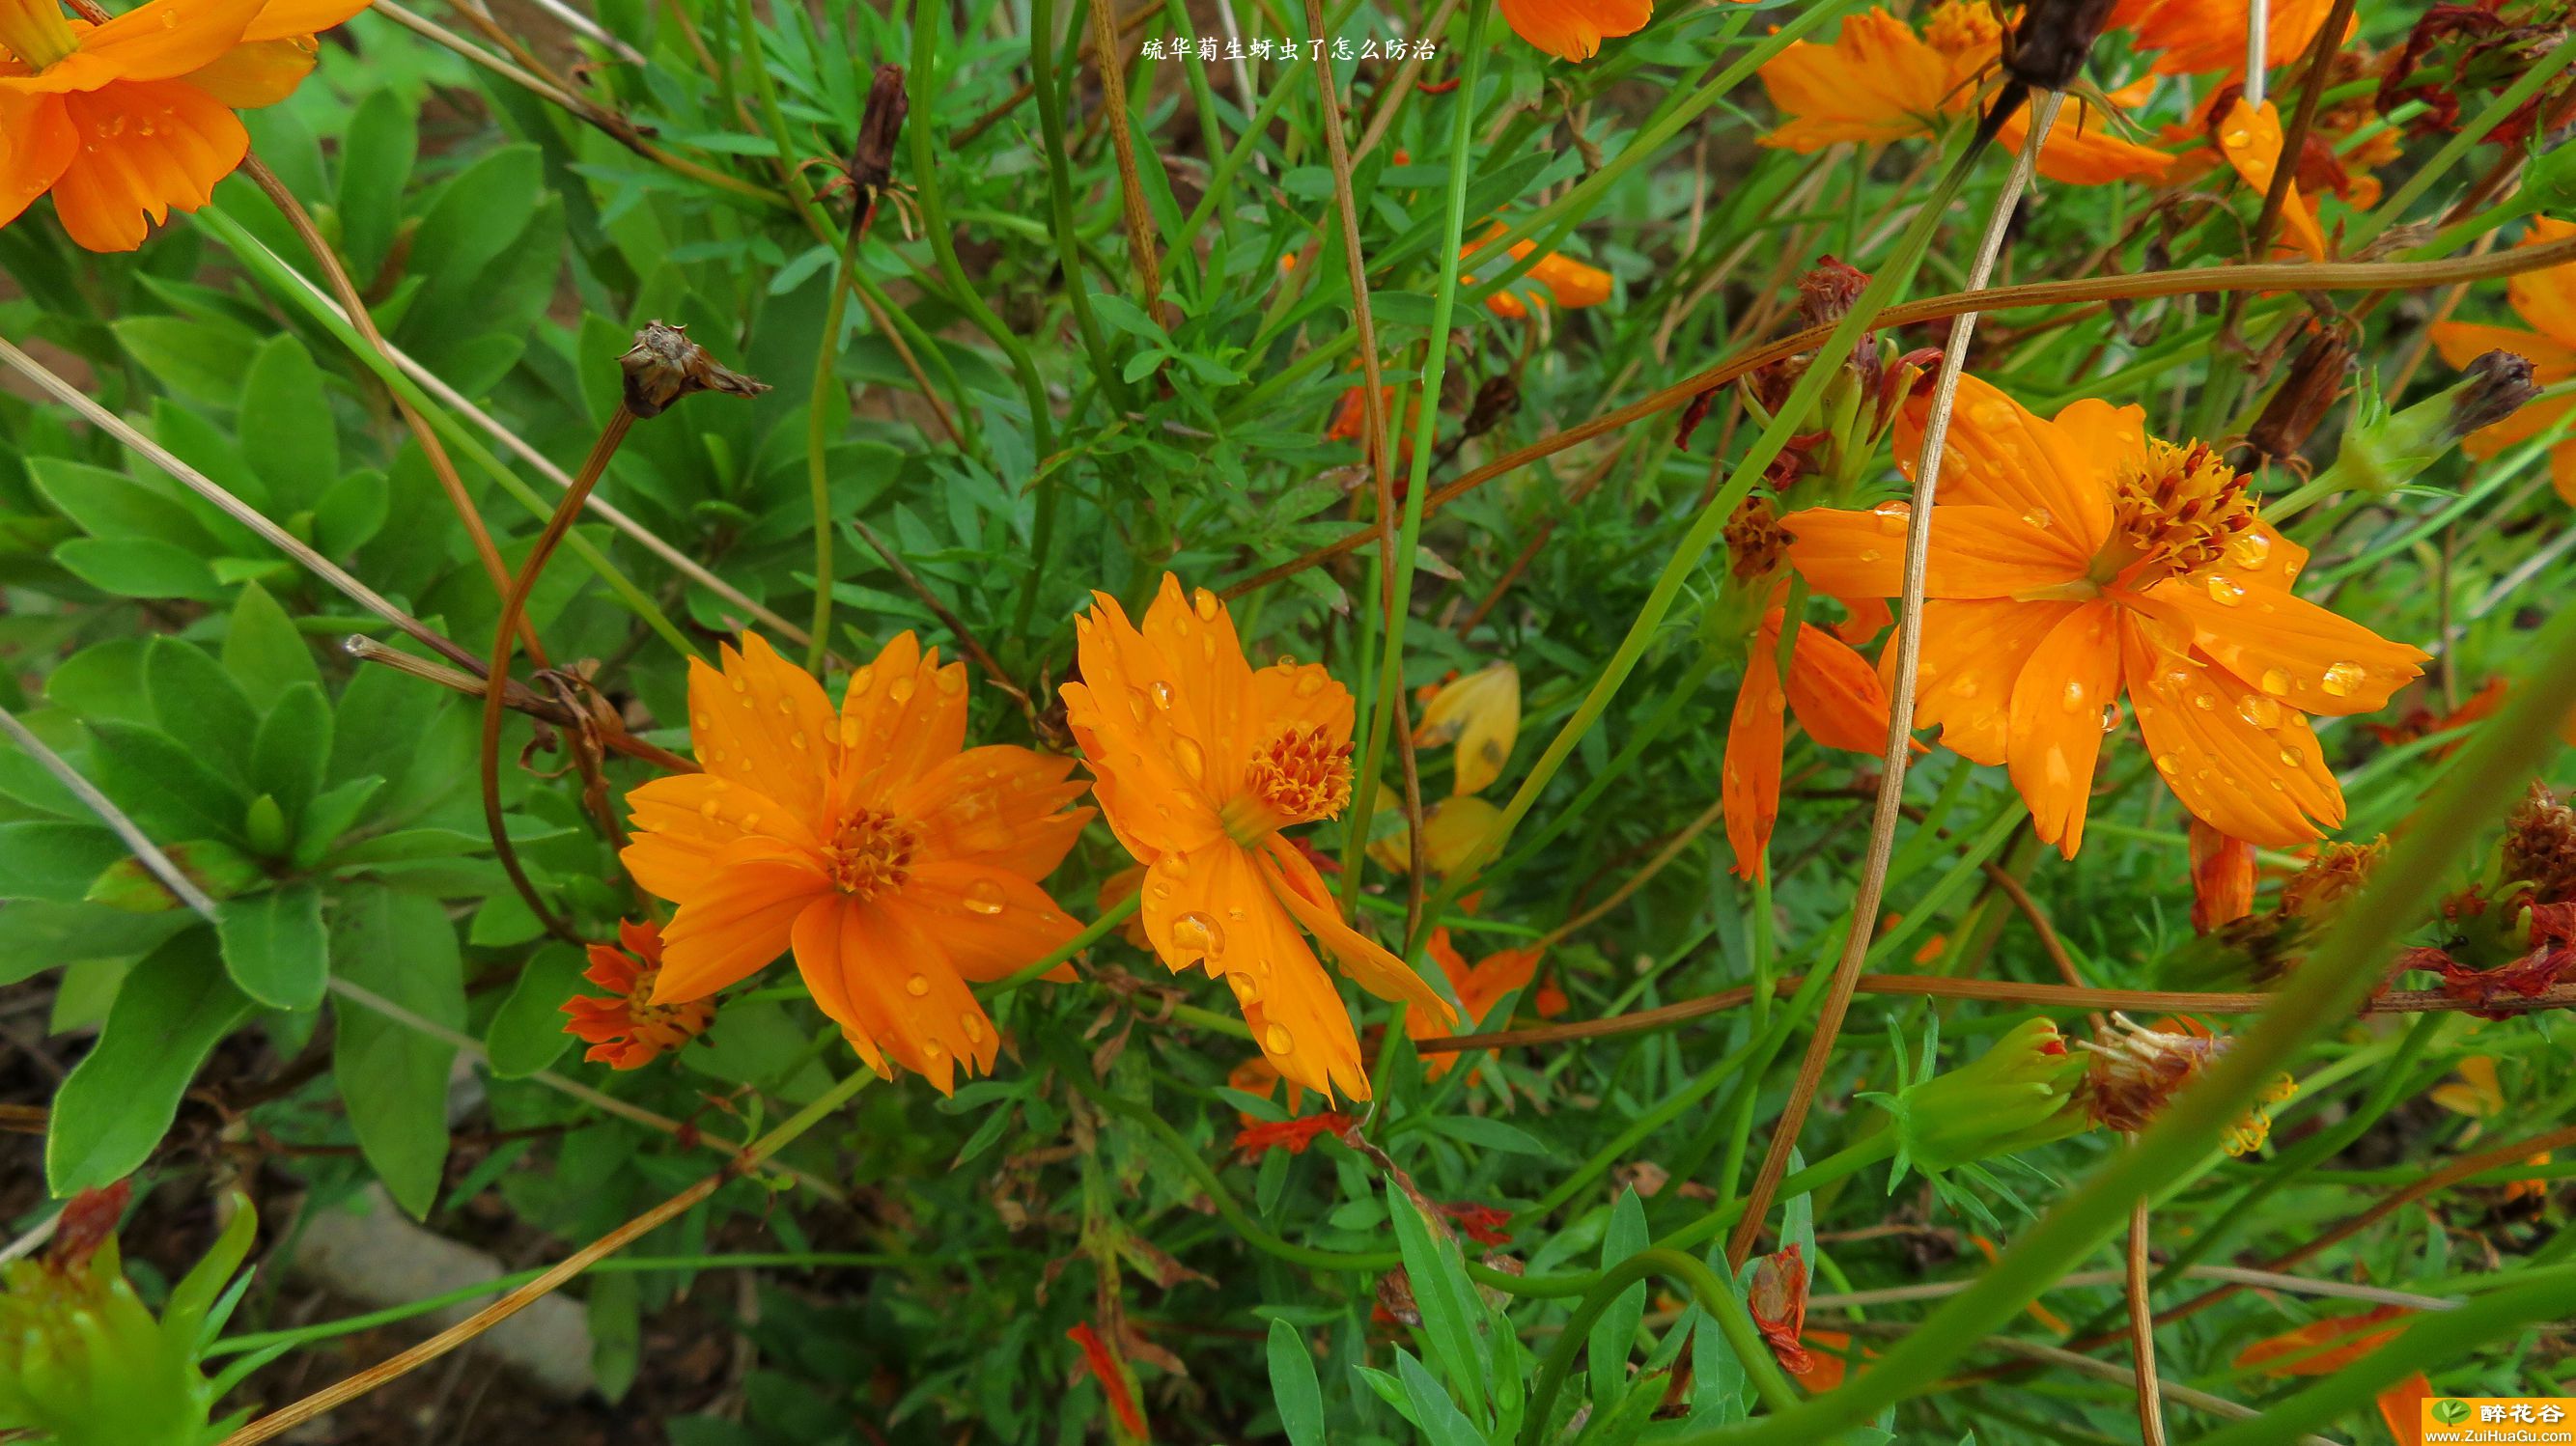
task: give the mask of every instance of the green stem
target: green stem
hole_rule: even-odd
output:
[[[840,336],[865,223],[873,197],[864,197],[847,230],[823,324],[809,403],[807,435],[809,485],[813,517],[815,559],[814,598],[805,668],[819,677],[828,655],[835,575],[833,554],[835,527],[826,454],[834,423],[848,410],[836,373]]]
[[[1092,945],[1137,912],[1142,898],[1141,891],[1104,910],[1094,921],[1071,940],[1043,958],[1003,978],[988,991],[990,997],[999,997],[1042,977]]]
[[[1065,123],[1063,97],[1057,83],[1055,51],[1056,6],[1053,0],[1031,0],[1029,54],[1034,102],[1038,111],[1046,165],[1052,238],[1077,332],[1099,387],[1118,411],[1128,410],[1133,402],[1101,332],[1092,306],[1079,243],[1069,170],[1071,150]]]
[[[1527,1446],[1541,1440],[1550,1423],[1559,1392],[1577,1354],[1584,1349],[1593,1325],[1627,1288],[1653,1274],[1668,1277],[1689,1285],[1704,1312],[1719,1326],[1765,1402],[1777,1411],[1795,1407],[1801,1398],[1779,1366],[1732,1287],[1700,1260],[1675,1250],[1651,1246],[1606,1271],[1573,1311],[1540,1371],[1520,1439]]]

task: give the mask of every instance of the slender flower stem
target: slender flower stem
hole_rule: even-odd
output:
[[[622,399],[590,452],[572,487],[566,491],[505,593],[490,662],[484,676],[484,698],[478,767],[484,814],[496,857],[520,894],[549,933],[576,945],[583,942],[570,924],[556,914],[524,870],[507,835],[499,791],[499,750],[505,707],[505,691],[519,622],[537,579],[636,418]]]
[[[1748,1196],[1748,1209],[1729,1245],[1729,1260],[1741,1264],[1764,1225],[1772,1195],[1786,1171],[1810,1105],[1820,1085],[1872,942],[1902,806],[1903,786],[1913,748],[1914,715],[1931,526],[1954,400],[1978,313],[1969,311],[1954,319],[1932,391],[1909,516],[1889,712],[1889,730],[1866,856],[1842,953],[1800,1067]],[[2046,90],[2036,100],[2024,146],[1991,209],[1968,278],[1969,290],[1982,289],[1990,278],[2010,222],[2062,100],[2061,93]],[[2020,102],[2020,93],[2009,90],[1995,102],[1997,111]],[[2001,123],[1991,116],[1978,133],[1981,137]]]
[[[2167,1438],[2162,1410],[2162,1392],[2158,1381],[2154,1337],[2154,1310],[2149,1288],[2150,1265],[2149,1243],[2150,1207],[2144,1195],[2133,1205],[2125,1256],[2125,1292],[2130,1318],[2130,1341],[2142,1446],[2165,1446]]]
[[[1776,1411],[1794,1407],[1801,1399],[1756,1328],[1745,1304],[1730,1285],[1700,1260],[1675,1250],[1651,1247],[1608,1269],[1571,1314],[1537,1377],[1520,1441],[1531,1446],[1545,1438],[1558,1396],[1576,1355],[1587,1346],[1592,1326],[1626,1289],[1649,1276],[1666,1276],[1689,1286],[1704,1313],[1718,1326],[1764,1401]]]
[[[744,1150],[722,1168],[606,1234],[466,1320],[393,1357],[255,1421],[224,1438],[218,1446],[255,1446],[316,1418],[462,1346],[573,1279],[596,1262],[696,1207],[727,1183],[753,1172],[765,1161],[835,1112],[875,1077],[857,1070]]]

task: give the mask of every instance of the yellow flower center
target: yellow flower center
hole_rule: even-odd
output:
[[[1290,825],[1338,816],[1351,798],[1351,742],[1334,743],[1323,726],[1284,730],[1257,752],[1246,773],[1244,790],[1221,807],[1220,818],[1229,837],[1247,847],[1264,835]]]
[[[651,1033],[650,1042],[665,1048],[681,1043],[703,1031],[709,1015],[708,1006],[702,1001],[679,1004],[656,1004],[651,1002],[659,971],[659,967],[646,967],[639,971],[625,1002],[627,1014],[637,1038],[642,1039]]]
[[[2142,456],[2125,463],[2113,481],[2114,528],[2095,569],[2099,582],[2141,563],[2146,570],[2134,580],[2139,586],[2169,576],[2186,575],[2225,557],[2230,543],[2254,524],[2255,512],[2246,495],[2246,479],[2204,443],[2183,445],[2150,438]]]
[[[1766,578],[1777,572],[1786,558],[1788,540],[1768,499],[1755,495],[1742,504],[1725,527],[1724,536],[1730,554],[1731,570],[1737,578],[1750,582]]]
[[[1925,24],[1924,39],[1933,48],[1950,57],[1999,52],[2002,26],[1988,6],[1971,0],[1948,0],[1932,11]]]
[[[0,0],[0,48],[14,55],[35,72],[43,72],[78,50],[78,40],[55,0]]]
[[[884,890],[903,886],[918,843],[914,835],[885,813],[864,810],[842,821],[823,850],[827,870],[836,889],[863,901]]]

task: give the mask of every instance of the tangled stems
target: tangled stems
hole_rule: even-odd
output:
[[[2414,927],[2440,891],[2452,862],[2466,854],[2475,837],[2525,785],[2530,765],[2576,700],[2576,612],[2563,612],[2545,626],[2532,653],[2538,660],[2517,683],[2504,710],[2474,735],[2426,807],[2397,837],[2395,850],[2265,1012],[2197,1084],[2185,1090],[2140,1138],[2034,1224],[1984,1277],[1952,1299],[1877,1362],[1833,1391],[1764,1421],[1672,1438],[1687,1443],[1807,1442],[1862,1423],[1927,1385],[1985,1336],[2002,1328],[2026,1303],[2125,1226],[2133,1203],[2208,1149],[2273,1076],[2313,1039],[2349,1019],[2380,976],[2390,942]],[[2443,1329],[2424,1336],[2422,1322],[2407,1333],[2432,1356],[2472,1329],[2499,1329],[2564,1307],[2564,1282],[2556,1282],[2545,1305],[2529,1288],[2497,1294],[2512,1303],[2461,1323],[2458,1311],[2443,1314]],[[2277,1438],[2269,1414],[2263,1427],[2230,1437],[2240,1444]],[[2341,1400],[2333,1381],[2299,1398]],[[2393,1349],[2371,1359],[2398,1359]]]
[[[1599,1281],[1579,1302],[1541,1369],[1520,1441],[1529,1446],[1544,1436],[1565,1378],[1597,1319],[1627,1287],[1651,1275],[1665,1275],[1689,1286],[1704,1312],[1717,1324],[1766,1403],[1774,1410],[1791,1410],[1801,1399],[1755,1328],[1745,1304],[1725,1281],[1700,1260],[1670,1248],[1650,1247],[1602,1273]]]

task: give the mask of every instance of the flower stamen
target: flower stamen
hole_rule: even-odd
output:
[[[863,902],[884,890],[899,888],[906,882],[918,843],[912,832],[898,825],[890,814],[863,810],[842,821],[822,851],[834,888]]]
[[[1246,772],[1244,793],[1226,803],[1219,813],[1227,833],[1237,844],[1248,847],[1265,834],[1287,826],[1337,817],[1350,800],[1353,744],[1347,741],[1336,742],[1324,726],[1285,729],[1256,752]]]
[[[2231,543],[2253,526],[2256,513],[2246,496],[2247,478],[2226,463],[2216,451],[2197,441],[2186,445],[2150,438],[2140,456],[2123,464],[2112,482],[2114,528],[2101,560],[2113,574],[2135,571],[2137,585],[2188,574],[2224,559]]]

